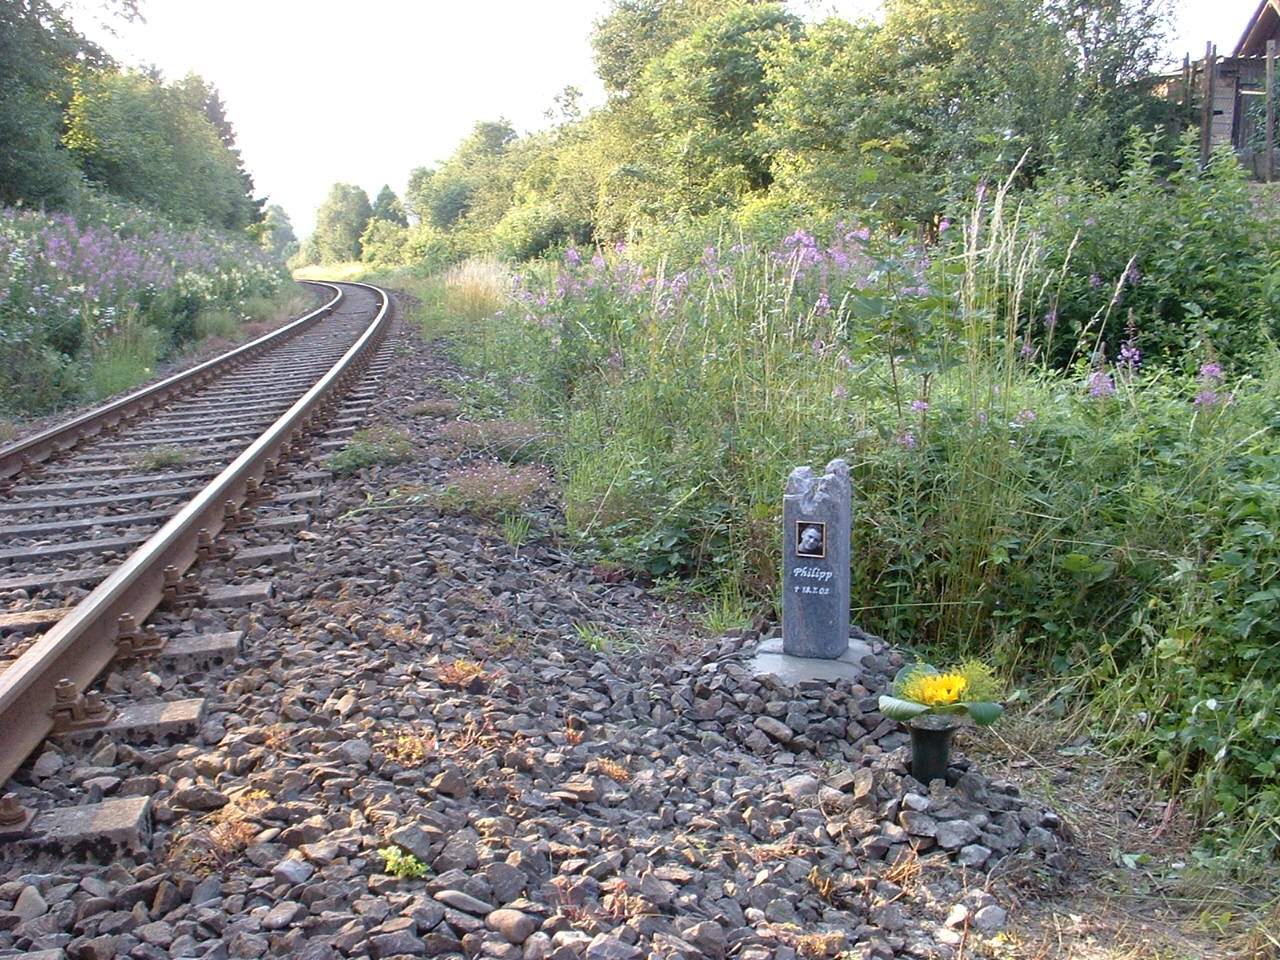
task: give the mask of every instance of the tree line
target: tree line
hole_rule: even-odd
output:
[[[0,0],[0,205],[73,212],[86,191],[98,191],[158,212],[177,225],[206,226],[236,232],[252,230],[275,252],[285,254],[294,236],[283,210],[276,207],[263,211],[264,200],[254,198],[254,185],[237,148],[234,130],[216,88],[195,74],[167,83],[157,69],[125,69],[77,30],[60,6],[46,0]],[[112,0],[104,5],[112,16],[136,18],[136,0]]]
[[[525,260],[567,242],[610,244],[668,222],[711,216],[743,219],[864,212],[897,229],[932,231],[983,184],[1016,172],[1019,186],[1032,186],[1050,170],[1109,186],[1121,181],[1135,127],[1169,142],[1184,120],[1144,82],[1157,64],[1170,4],[1110,0],[884,0],[882,17],[853,22],[835,16],[808,23],[782,3],[759,0],[616,0],[591,34],[596,68],[609,96],[603,106],[584,112],[573,87],[557,98],[553,124],[547,130],[519,134],[506,119],[480,121],[443,164],[412,170],[402,202],[392,194],[373,205],[360,188],[338,183],[324,204],[302,259],[313,263],[359,259],[372,264],[447,262],[485,251]]]

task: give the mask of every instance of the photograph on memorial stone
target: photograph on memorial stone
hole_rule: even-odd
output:
[[[798,557],[825,558],[825,523],[812,521],[796,521],[796,542],[795,552]]]

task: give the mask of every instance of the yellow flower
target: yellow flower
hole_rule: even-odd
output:
[[[903,688],[902,697],[929,706],[936,706],[957,703],[969,683],[965,677],[957,673],[937,674],[927,674],[918,671],[908,679]]]

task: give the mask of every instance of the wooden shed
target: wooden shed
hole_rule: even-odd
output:
[[[1207,45],[1204,59],[1192,62],[1188,56],[1180,73],[1160,78],[1156,86],[1168,98],[1186,106],[1200,129],[1202,153],[1206,159],[1214,147],[1228,143],[1234,148],[1242,163],[1260,179],[1269,179],[1277,170],[1272,151],[1267,149],[1267,128],[1271,123],[1274,144],[1274,116],[1269,120],[1267,91],[1275,86],[1275,51],[1280,39],[1280,0],[1262,0],[1231,56],[1220,56],[1213,45]]]

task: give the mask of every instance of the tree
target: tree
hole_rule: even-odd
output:
[[[700,25],[725,13],[731,8],[762,0],[615,0],[612,9],[595,25],[591,38],[597,74],[612,95],[626,97],[632,93],[648,65],[661,57],[678,42],[693,33]]]
[[[408,225],[404,209],[399,199],[388,185],[384,185],[379,192],[372,205],[372,219],[381,220],[404,227]]]
[[[298,241],[290,220],[285,210],[277,204],[272,204],[266,208],[263,219],[260,239],[263,247],[268,250],[277,258],[283,261],[288,259],[296,249]]]
[[[64,205],[72,198],[79,175],[73,157],[61,147],[62,114],[72,94],[70,69],[77,64],[105,65],[109,60],[101,50],[78,34],[56,7],[41,0],[0,0],[0,203],[10,205],[18,203]]]
[[[361,258],[361,238],[372,216],[372,207],[365,191],[360,187],[342,183],[335,183],[317,213],[316,227],[309,241],[309,261],[324,264],[357,261]]]
[[[1131,123],[1154,120],[1148,101],[1127,82],[1152,64],[1156,51],[1151,27],[1155,13],[1137,15],[1130,0],[886,0],[884,23],[849,24],[832,19],[772,51],[767,72],[772,97],[759,134],[781,192],[808,204],[835,207],[877,205],[889,219],[929,222],[983,179],[1004,175],[1029,151],[1022,175],[1029,180],[1050,163],[1086,168],[1099,179],[1116,178],[1123,160],[1120,144]]]
[[[759,149],[754,133],[769,94],[765,81],[765,62],[771,51],[780,44],[799,39],[803,24],[779,3],[734,5],[725,13],[700,26],[656,60],[649,63],[638,85],[654,123],[678,209],[697,212],[766,188],[771,180],[769,160]]]
[[[373,217],[368,222],[367,226],[360,239],[362,263],[384,267],[404,263],[404,250],[409,237],[409,228],[405,225],[396,223],[385,218]]]
[[[240,231],[260,218],[260,203],[248,195],[253,185],[242,169],[238,152],[228,145],[204,112],[190,105],[190,88],[164,86],[155,75],[133,71],[121,73],[83,69],[73,75],[74,92],[66,114],[67,128],[62,140],[77,160],[86,177],[118,195],[152,207],[183,223],[200,223]]]
[[[519,156],[510,152],[517,143],[515,131],[505,119],[477,122],[470,135],[461,142],[451,157],[437,171],[419,167],[411,173],[406,198],[406,207],[419,221],[437,230],[471,237],[470,245],[483,249],[487,243],[489,230],[503,218],[513,199],[513,183],[520,166]]]

